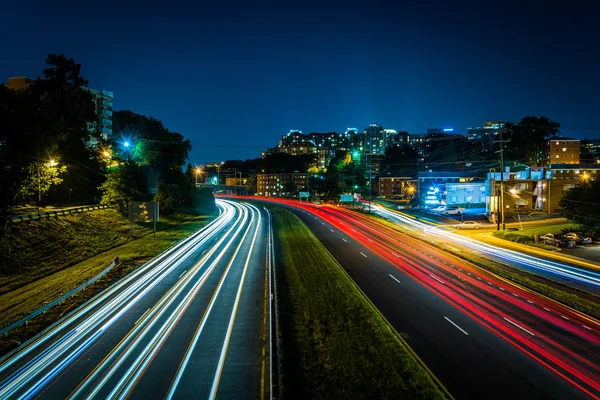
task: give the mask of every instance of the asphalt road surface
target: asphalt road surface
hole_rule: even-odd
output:
[[[402,336],[457,399],[507,399],[512,398],[535,399],[564,399],[591,398],[600,396],[600,324],[575,311],[491,275],[428,244],[367,220],[359,214],[333,208],[304,205],[305,209],[291,208],[309,227]]]
[[[268,221],[265,210],[249,205],[218,200],[222,213],[219,218],[201,230],[154,259],[84,305],[36,339],[25,345],[0,365],[0,398],[145,398],[259,398],[268,395],[269,368],[267,356],[269,343],[264,324],[268,320],[265,296]]]

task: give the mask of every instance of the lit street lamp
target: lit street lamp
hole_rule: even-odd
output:
[[[38,165],[38,206],[41,207],[41,165]],[[53,167],[57,165],[57,163],[54,159],[50,159],[48,163],[49,167]]]

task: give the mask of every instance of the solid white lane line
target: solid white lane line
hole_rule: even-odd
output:
[[[433,275],[430,274],[431,277],[441,283],[444,284],[444,282],[438,278]]]
[[[362,254],[365,258],[368,256],[366,255],[362,252],[359,253]]]
[[[401,283],[399,280],[390,274],[388,274],[391,278],[395,280],[396,282]]]
[[[443,317],[458,329],[466,335],[468,335],[468,334],[465,330],[460,327],[455,323],[453,321],[446,317]]]
[[[549,312],[551,311],[551,310],[545,307],[543,307],[543,309]]]
[[[344,238],[341,239],[345,242],[346,242],[348,241]]]
[[[581,325],[586,329],[587,329],[591,331],[592,329],[589,327],[585,325]]]
[[[533,336],[535,336],[535,334],[524,328],[510,320],[506,318],[502,318],[505,320],[515,326],[519,328]]]
[[[187,271],[187,269],[185,270],[179,275],[178,279],[180,279]]]
[[[146,315],[149,310],[148,308],[138,319],[134,324],[135,325],[137,325],[141,319],[145,316],[146,316]]]

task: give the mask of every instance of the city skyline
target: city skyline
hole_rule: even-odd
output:
[[[528,115],[545,116],[561,123],[562,135],[579,139],[600,137],[600,127],[596,120],[600,83],[594,69],[599,55],[588,51],[600,36],[592,18],[595,9],[577,10],[530,2],[526,5],[509,2],[501,6],[464,3],[423,8],[418,5],[391,5],[384,2],[318,5],[310,2],[295,6],[261,3],[253,6],[231,3],[226,6],[177,3],[166,11],[156,3],[107,3],[99,9],[66,1],[55,7],[39,2],[28,8],[15,4],[5,6],[11,18],[0,29],[5,53],[13,55],[0,65],[0,80],[5,83],[10,76],[41,76],[47,53],[63,53],[82,65],[82,73],[92,88],[114,92],[114,110],[127,109],[159,119],[171,130],[190,138],[194,146],[189,158],[191,163],[215,160],[256,158],[260,151],[276,145],[283,134],[294,128],[307,132],[344,132],[349,126],[362,130],[374,121],[384,127],[421,135],[429,128],[454,128],[458,134],[489,120],[517,121]],[[109,21],[110,29],[88,29],[93,21]],[[586,63],[571,62],[585,56]]]

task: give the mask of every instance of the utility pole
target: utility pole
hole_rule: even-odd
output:
[[[505,217],[504,194],[504,181],[503,177],[504,173],[503,148],[504,141],[503,138],[504,127],[499,130],[500,137],[500,141],[492,141],[500,144],[500,150],[498,151],[500,154],[500,194],[498,203],[498,212],[496,218],[498,219],[497,226],[498,224],[497,230],[500,230],[500,218],[502,221],[502,230],[505,230]]]

